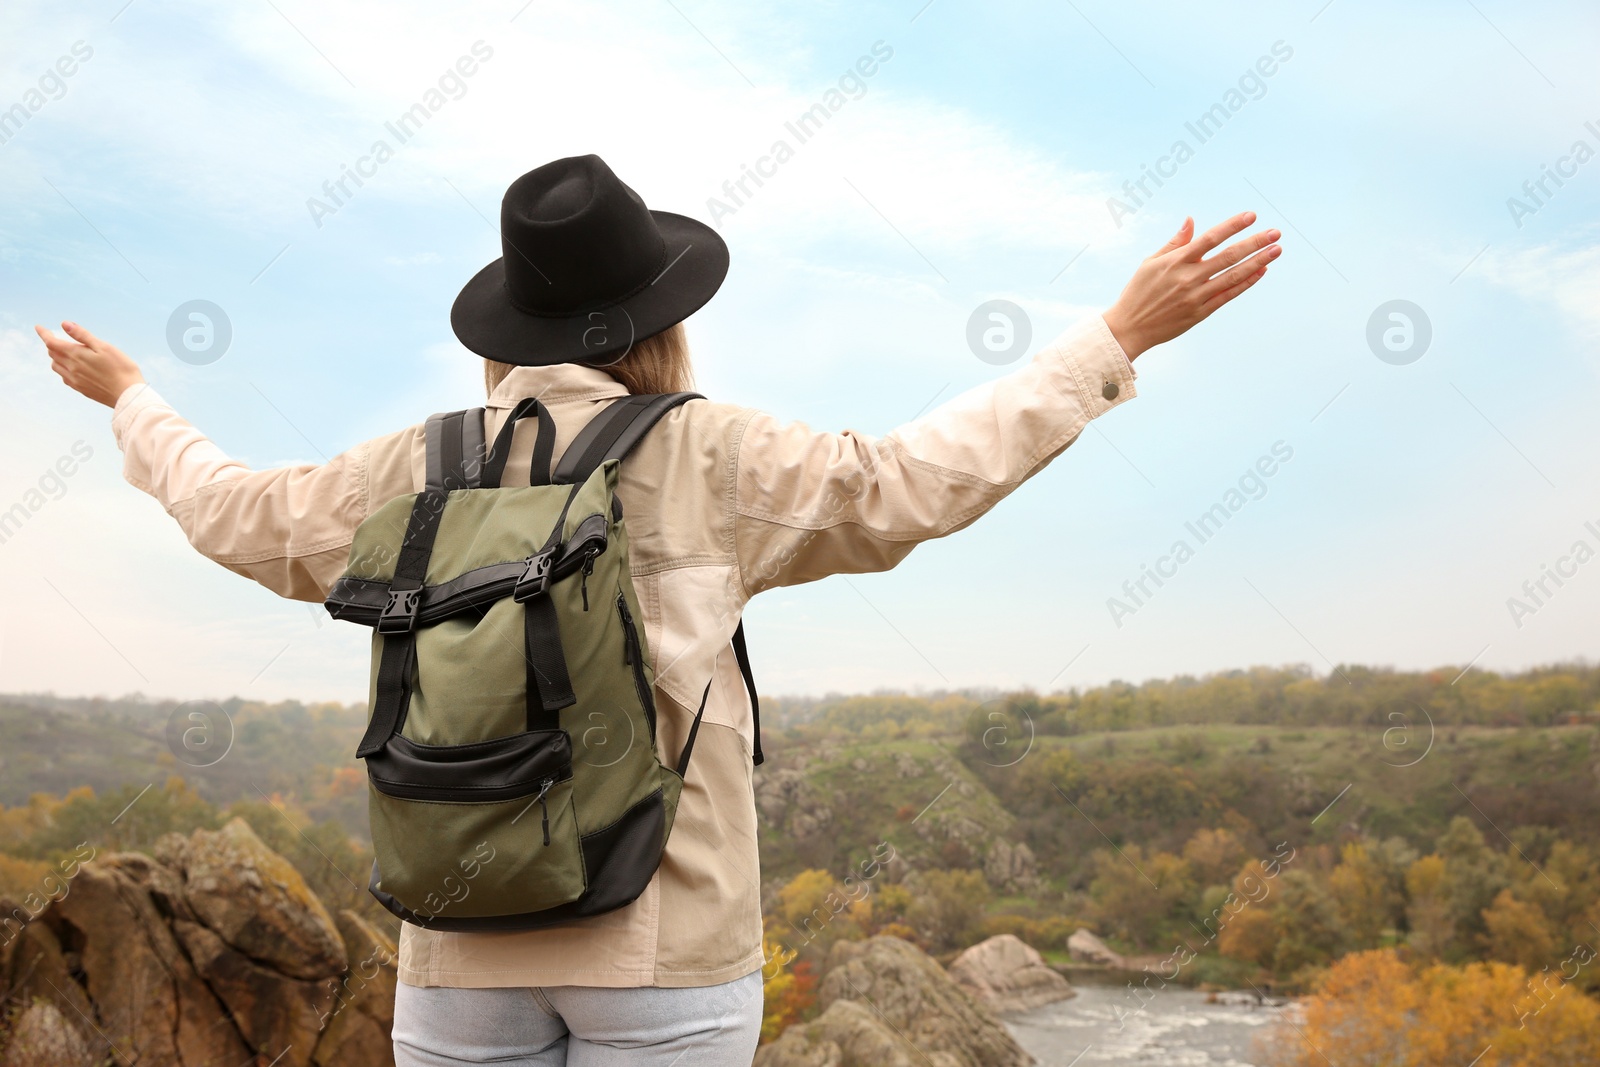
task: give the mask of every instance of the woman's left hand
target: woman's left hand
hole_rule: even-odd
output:
[[[109,407],[114,407],[118,399],[129,386],[143,383],[144,379],[137,364],[117,347],[97,338],[84,328],[72,322],[63,322],[62,327],[69,338],[61,338],[42,326],[35,326],[36,332],[44,342],[51,358],[52,368],[68,386],[88,398]]]

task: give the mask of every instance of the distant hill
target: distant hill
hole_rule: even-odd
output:
[[[366,722],[362,705],[247,702],[236,698],[219,701],[147,701],[140,698],[63,698],[48,694],[0,694],[0,805],[17,806],[36,793],[59,795],[86,785],[103,794],[121,787],[161,783],[174,774],[184,779],[205,799],[219,806],[280,794],[296,797],[314,819],[335,819],[355,835],[366,837],[364,789],[350,790],[339,782],[360,768],[352,755]],[[225,759],[208,764],[229,742]]]
[[[1071,881],[1075,860],[1104,842],[1096,830],[1060,816],[1053,787],[1085,790],[1075,801],[1111,836],[1166,846],[1231,810],[1250,820],[1263,836],[1303,830],[1336,793],[1351,787],[1329,819],[1346,820],[1374,834],[1430,836],[1474,803],[1494,822],[1542,825],[1581,839],[1600,834],[1600,768],[1588,748],[1600,719],[1600,668],[1579,664],[1544,667],[1513,675],[1445,668],[1416,673],[1344,665],[1321,677],[1304,668],[1257,668],[1052,694],[975,692],[767,699],[762,703],[771,760],[756,776],[758,801],[772,831],[763,849],[768,871],[843,862],[842,852],[913,819],[921,836],[955,810],[964,821],[938,847],[961,860],[963,835],[1027,843],[1046,872]],[[353,752],[366,723],[364,704],[78,698],[41,694],[0,694],[0,805],[17,806],[36,793],[59,795],[87,784],[99,793],[181,776],[206,800],[219,806],[278,793],[295,798],[312,818],[335,820],[360,839],[366,835],[364,788]],[[231,727],[231,749],[215,766],[202,766],[224,741]],[[926,817],[918,814],[947,785],[951,790]],[[184,730],[213,746],[185,747]]]
[[[754,772],[764,906],[774,940],[818,963],[831,941],[889,933],[946,955],[994,933],[1014,933],[1061,961],[1068,935],[1086,925],[1123,951],[1150,954],[1207,930],[1184,980],[1233,984],[1256,979],[1307,988],[1317,972],[1347,952],[1405,944],[1452,961],[1495,957],[1537,971],[1550,953],[1600,924],[1600,670],[1582,663],[1502,676],[1480,671],[1403,672],[1346,666],[1320,677],[1304,669],[1261,669],[1063,692],[898,694],[764,701],[766,764]],[[350,872],[367,864],[366,779],[353,753],[366,719],[361,705],[66,698],[37,694],[0,696],[0,885],[27,885],[50,860],[87,834],[133,849],[150,847],[162,832],[214,827],[239,814],[340,907],[369,908]],[[1219,937],[1214,925],[1232,900],[1270,882],[1269,894]]]

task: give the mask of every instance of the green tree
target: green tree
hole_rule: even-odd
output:
[[[1341,940],[1340,917],[1328,887],[1309,869],[1292,869],[1281,872],[1277,880],[1276,903],[1273,912],[1276,923],[1277,942],[1273,957],[1273,969],[1284,976],[1326,965],[1340,954]]]
[[[1472,946],[1479,945],[1487,934],[1483,916],[1501,890],[1510,885],[1505,857],[1487,844],[1483,834],[1468,817],[1456,816],[1436,844],[1436,851],[1445,859],[1447,891],[1455,935],[1445,957],[1454,961],[1468,958]]]
[[[1119,851],[1098,850],[1093,857],[1095,875],[1089,889],[1095,917],[1104,928],[1123,941],[1144,949],[1168,941],[1180,924],[1187,928],[1186,918],[1196,887],[1187,862],[1168,852],[1157,852],[1147,857],[1137,845],[1130,844]]]
[[[1328,877],[1328,884],[1344,934],[1344,946],[1347,951],[1378,947],[1387,931],[1397,925],[1404,903],[1378,850],[1369,848],[1365,842],[1348,842],[1341,851],[1341,861]]]
[[[968,870],[947,871],[931,870],[922,873],[913,891],[914,901],[908,917],[933,951],[943,951],[962,947],[970,942],[971,936],[976,930],[991,896],[990,888],[981,873]]]

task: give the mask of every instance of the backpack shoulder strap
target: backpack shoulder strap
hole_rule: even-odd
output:
[[[754,765],[759,766],[765,761],[762,747],[759,711],[759,700],[747,649],[742,618],[732,636],[732,646],[751,704],[753,727],[753,745],[752,760]]]
[[[689,400],[704,398],[699,394],[688,391],[666,394],[641,394],[628,396],[611,403],[591,419],[565,451],[552,476],[552,483],[559,484],[582,482],[607,460],[624,458],[667,412]]]
[[[607,460],[624,458],[667,412],[689,400],[701,398],[701,394],[690,392],[632,395],[613,402],[591,419],[566,450],[552,477],[552,482],[557,484],[583,481]],[[759,702],[741,620],[732,638],[732,644],[740,671],[751,702],[754,731],[753,763],[758,766],[764,762],[759,717]],[[709,684],[691,726],[678,766],[679,774],[686,772],[709,693]]]
[[[740,671],[751,702],[753,730],[752,764],[758,766],[764,762],[759,715],[759,701],[748,656],[743,628],[742,619],[737,626],[731,642]],[[693,719],[676,768],[680,777],[685,777],[714,678],[707,683],[699,706]]]
[[[484,408],[478,407],[431,415],[425,423],[426,449],[426,488],[446,490],[479,487],[485,462]]]

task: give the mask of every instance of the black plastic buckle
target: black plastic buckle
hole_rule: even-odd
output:
[[[514,587],[513,598],[515,602],[523,602],[543,593],[548,589],[552,569],[557,549],[552,548],[527,557],[524,563],[524,568]]]
[[[376,629],[380,634],[403,633],[411,631],[415,626],[422,590],[417,588],[404,590],[390,590],[387,601],[380,614]]]

